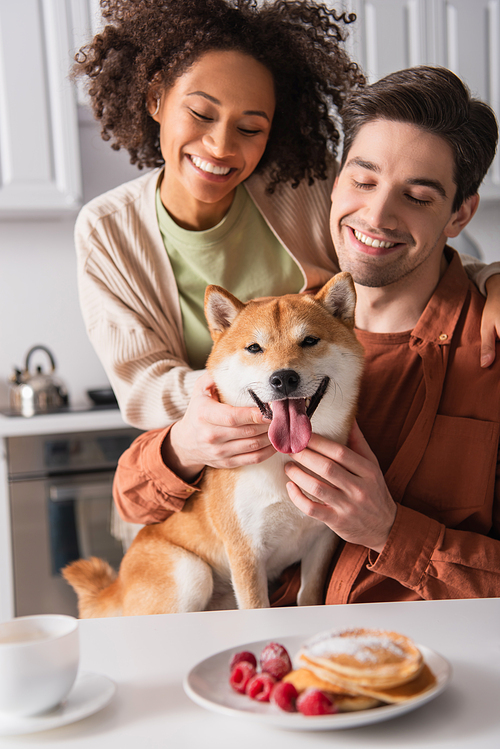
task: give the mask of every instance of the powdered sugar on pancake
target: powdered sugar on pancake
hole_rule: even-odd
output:
[[[392,654],[397,657],[402,658],[407,657],[404,648],[394,638],[382,632],[378,633],[357,634],[357,630],[349,631],[327,633],[319,636],[306,644],[304,650],[310,657],[326,658],[334,656],[347,655],[362,663],[377,663],[380,659],[381,651]]]

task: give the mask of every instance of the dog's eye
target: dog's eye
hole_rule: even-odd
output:
[[[246,347],[246,349],[249,353],[253,354],[257,353],[261,353],[263,350],[259,344],[255,343],[252,344]]]
[[[317,337],[313,336],[306,336],[302,341],[300,344],[301,348],[310,347],[315,345],[321,340]]]

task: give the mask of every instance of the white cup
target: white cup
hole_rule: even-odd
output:
[[[36,615],[16,618],[0,624],[0,714],[18,717],[32,716],[49,710],[57,706],[69,693],[77,675],[79,660],[78,620],[71,616],[59,615]]]

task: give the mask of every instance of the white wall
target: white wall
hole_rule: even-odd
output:
[[[14,221],[0,220],[0,409],[8,405],[8,379],[14,366],[23,367],[27,351],[35,344],[44,344],[52,351],[56,359],[57,371],[68,387],[72,405],[83,405],[89,402],[85,393],[88,389],[107,386],[108,381],[103,369],[86,335],[78,304],[76,278],[76,262],[73,241],[73,219],[40,221],[32,220]],[[115,185],[138,176],[140,172],[128,163],[128,155],[125,151],[116,152],[100,138],[99,129],[87,110],[81,110],[80,131],[84,197],[85,202]],[[46,357],[41,352],[32,365],[39,363],[45,368]]]
[[[492,200],[484,200],[480,204],[477,212],[467,229],[468,232],[474,240],[479,246],[482,257],[485,262],[489,263],[500,260],[500,201]]]
[[[72,405],[82,405],[89,402],[85,394],[85,390],[108,385],[106,375],[88,340],[81,318],[77,296],[75,255],[73,244],[73,221],[12,221],[0,220],[0,408],[7,407],[8,379],[14,366],[23,367],[26,353],[33,344],[44,344],[52,350],[56,359],[58,373],[68,386]],[[100,138],[98,127],[86,110],[82,110],[80,121],[81,150],[85,201],[120,183],[139,175],[139,171],[128,163],[128,155],[125,151],[116,152]],[[489,202],[484,201],[470,226],[470,234],[479,245],[484,258],[488,262],[500,259],[500,206],[498,201]],[[40,363],[45,360],[40,354]]]

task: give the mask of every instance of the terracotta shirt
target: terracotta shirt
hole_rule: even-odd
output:
[[[398,505],[396,520],[388,540],[380,555],[353,544],[343,544],[335,564],[326,595],[326,603],[335,603],[500,596],[500,496],[499,447],[500,425],[500,347],[494,365],[486,370],[479,367],[479,329],[484,300],[465,276],[455,252],[449,266],[414,330],[407,334],[378,335],[359,331],[359,339],[365,347],[366,367],[358,413],[358,423],[381,463],[389,490]]]
[[[498,463],[500,428],[500,349],[494,365],[487,369],[479,368],[479,328],[484,299],[466,276],[457,253],[449,251],[450,264],[412,333],[382,335],[357,331],[366,351],[366,366],[358,412],[358,423],[379,460],[392,496],[398,504],[397,516],[388,541],[380,555],[354,544],[342,543],[333,561],[325,602],[332,603],[500,596],[500,487]],[[161,459],[161,446],[169,429],[143,433],[120,459],[115,481],[115,499],[123,519],[138,523],[159,522],[181,508],[185,499],[198,490],[172,474]],[[297,588],[297,571],[279,602],[290,603]]]

